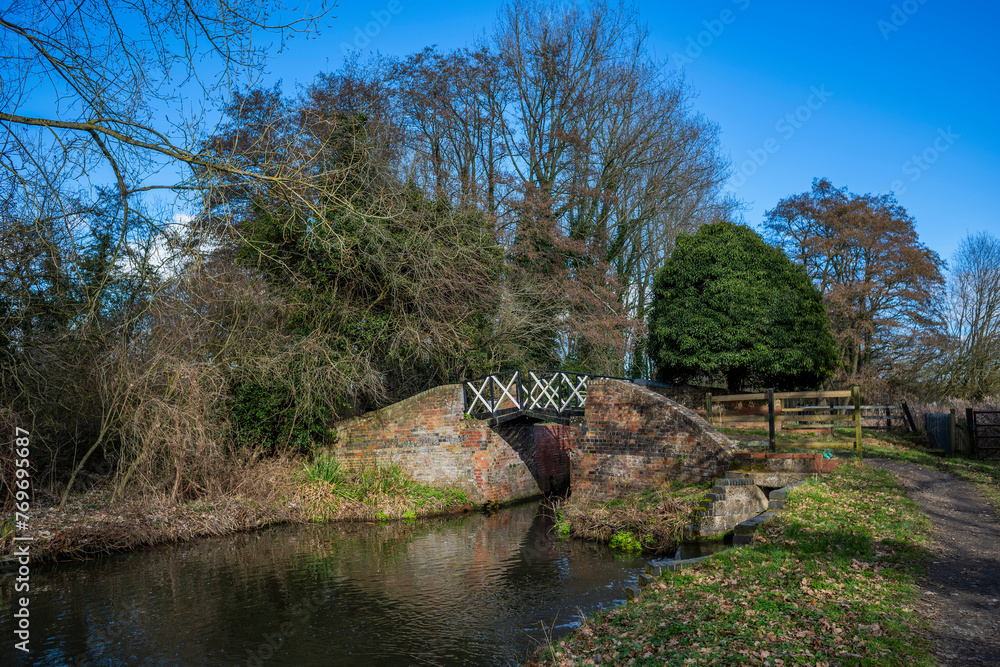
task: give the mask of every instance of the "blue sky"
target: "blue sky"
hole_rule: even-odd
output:
[[[640,2],[638,8],[650,31],[650,47],[657,58],[682,67],[690,84],[699,92],[695,109],[720,125],[724,151],[731,157],[735,173],[728,186],[749,204],[744,219],[758,228],[766,212],[783,197],[808,190],[814,177],[824,177],[857,193],[893,191],[915,219],[921,240],[948,260],[965,234],[984,230],[1000,236],[1000,130],[996,125],[1000,44],[994,34],[1000,23],[1000,7],[992,3],[925,1],[810,3],[717,0],[709,2]],[[436,43],[442,50],[467,45],[492,30],[501,1],[451,3],[434,0],[356,0],[335,8],[329,25],[316,40],[297,39],[271,62],[271,80],[282,79],[289,93],[295,83],[306,84],[320,71],[340,68],[345,44],[392,55],[404,55]]]

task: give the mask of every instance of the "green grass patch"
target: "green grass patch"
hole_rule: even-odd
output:
[[[622,531],[614,534],[609,542],[609,546],[613,549],[618,549],[624,551],[642,551],[643,547],[639,539],[630,531]]]
[[[372,516],[381,521],[393,518],[414,518],[418,515],[454,511],[470,504],[467,495],[461,490],[440,488],[421,483],[410,478],[398,463],[371,466],[358,469],[348,469],[333,457],[324,452],[317,455],[312,462],[303,464],[304,479],[309,483],[324,486],[336,496],[346,501],[370,506]]]
[[[835,473],[793,489],[786,509],[758,530],[759,543],[717,554],[693,569],[665,574],[632,603],[591,616],[574,634],[550,647],[549,654],[534,664],[555,665],[615,664],[642,665],[737,664],[760,665],[934,665],[928,642],[921,636],[922,622],[915,610],[918,594],[916,582],[928,553],[930,522],[914,502],[908,499],[891,474],[856,462],[844,462]]]
[[[565,515],[565,513],[560,509],[555,510],[555,522],[553,527],[553,531],[558,538],[567,538],[571,536],[571,522]]]

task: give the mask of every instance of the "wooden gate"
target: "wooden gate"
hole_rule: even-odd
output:
[[[971,411],[973,422],[972,427],[979,459],[983,460],[1000,458],[1000,411]]]

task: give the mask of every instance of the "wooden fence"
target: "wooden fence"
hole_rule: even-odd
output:
[[[706,394],[706,409],[709,422],[716,426],[731,423],[767,423],[769,427],[769,444],[771,451],[775,450],[775,424],[798,425],[803,428],[825,428],[852,421],[855,428],[855,447],[858,458],[862,457],[861,432],[862,408],[860,398],[860,388],[856,386],[849,390],[798,392],[776,392],[769,390],[763,393],[716,396]],[[727,403],[745,403],[766,400],[765,406],[740,405],[734,409],[727,409],[722,406]],[[828,405],[813,405],[820,401],[827,401]],[[849,399],[849,403],[841,404],[844,399]]]

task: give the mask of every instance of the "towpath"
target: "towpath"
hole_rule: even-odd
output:
[[[1000,522],[992,506],[973,485],[945,472],[919,465],[879,459],[866,461],[873,466],[891,471],[898,478],[908,494],[928,515],[933,525],[935,542],[921,594],[921,610],[933,627],[932,638],[935,643],[935,655],[940,665],[1000,665]]]

